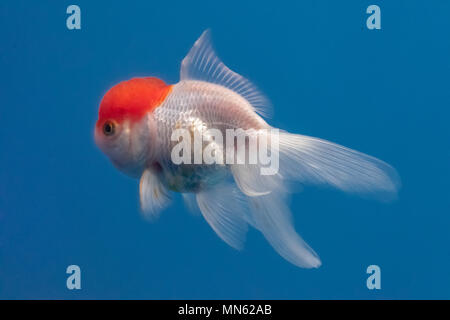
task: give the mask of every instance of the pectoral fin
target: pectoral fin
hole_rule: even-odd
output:
[[[145,217],[152,219],[157,217],[159,213],[162,209],[166,207],[170,200],[169,192],[166,187],[162,184],[160,180],[155,173],[148,169],[146,169],[142,175],[140,181],[140,201],[141,209]]]

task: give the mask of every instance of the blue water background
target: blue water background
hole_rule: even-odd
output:
[[[78,1],[1,1],[0,11],[0,298],[129,299],[220,299],[377,299],[450,298],[450,129],[450,76],[450,1],[315,1]],[[100,100],[109,87],[123,80],[139,76],[157,76],[169,83],[178,82],[180,62],[205,28],[211,28],[215,47],[226,64],[255,83],[270,97],[276,110],[270,124],[289,131],[325,138],[380,158],[397,168],[403,183],[397,202],[386,204],[362,199],[331,190],[308,188],[293,196],[291,204],[297,230],[321,257],[323,264],[318,270],[299,269],[279,257],[258,231],[250,230],[244,251],[236,251],[221,241],[203,219],[189,214],[178,195],[156,223],[147,223],[138,212],[138,183],[118,172],[93,143],[93,129]],[[72,3],[81,7],[82,30],[69,31],[66,27],[66,9]],[[382,30],[366,29],[366,8],[371,4],[379,4],[382,14]],[[78,264],[82,271],[82,290],[66,289],[66,266]],[[381,266],[381,290],[368,290],[366,286],[366,267],[372,264]]]

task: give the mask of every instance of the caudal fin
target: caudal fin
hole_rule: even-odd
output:
[[[400,184],[399,176],[393,168],[384,162],[375,158],[359,152],[321,139],[284,132],[279,132],[275,138],[272,133],[258,131],[259,138],[269,138],[264,134],[270,134],[271,154],[278,154],[278,170],[270,175],[262,175],[260,164],[237,164],[230,166],[237,185],[242,192],[248,196],[251,212],[249,220],[254,227],[261,231],[267,240],[280,255],[290,262],[300,267],[309,268],[319,267],[321,263],[317,254],[303,240],[295,231],[290,212],[285,200],[289,190],[285,183],[292,180],[305,184],[328,185],[346,192],[375,197],[382,200],[391,200],[396,197]],[[255,134],[254,131],[247,134]]]
[[[317,185],[330,186],[346,192],[370,197],[386,201],[395,199],[401,184],[396,170],[386,163],[376,158],[322,139],[279,131],[261,131],[247,131],[248,136],[258,134],[258,139],[266,139],[269,143],[269,149],[272,155],[272,161],[275,160],[274,156],[278,156],[276,170],[273,174],[262,175],[262,164],[236,164],[231,167],[235,181],[244,194],[251,196],[257,196],[267,194],[275,190],[288,190],[285,186],[287,181],[297,181],[304,185]]]
[[[261,232],[274,249],[284,258],[288,261],[297,266],[305,268],[318,268],[321,264],[320,258],[314,251],[297,233],[294,228],[290,211],[282,195],[276,192],[265,195],[256,197],[249,198],[253,222],[255,227]]]
[[[297,180],[304,184],[328,185],[346,192],[372,197],[385,201],[395,199],[401,184],[400,179],[395,169],[386,163],[376,158],[331,142],[317,138],[283,132],[280,132],[279,145],[280,173],[287,178]]]

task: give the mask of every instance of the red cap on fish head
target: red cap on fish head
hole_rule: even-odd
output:
[[[120,122],[125,119],[129,119],[132,121],[138,121],[148,112],[152,111],[162,103],[170,91],[172,86],[157,78],[151,77],[145,78],[134,78],[120,83],[111,88],[105,95],[100,103],[98,125],[99,127],[103,121],[110,119]]]

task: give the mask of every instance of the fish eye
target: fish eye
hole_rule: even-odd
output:
[[[103,132],[106,136],[110,136],[114,134],[115,132],[115,126],[114,122],[110,121],[106,121],[103,126]]]

